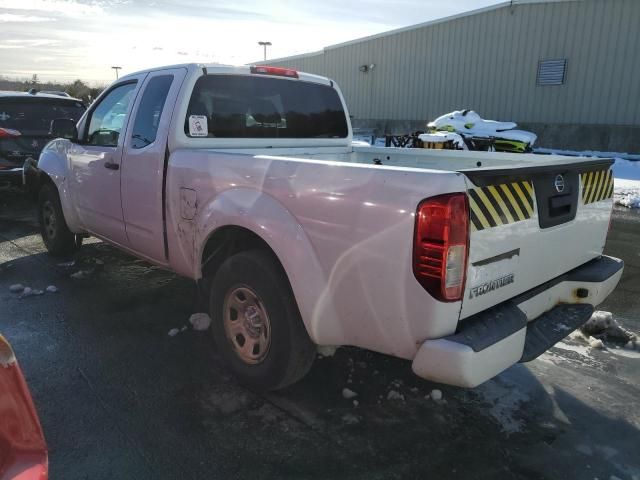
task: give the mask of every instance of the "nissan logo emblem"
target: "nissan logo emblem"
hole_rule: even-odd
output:
[[[565,185],[564,179],[562,175],[558,174],[555,178],[554,184],[555,188],[558,193],[562,193],[564,191]]]

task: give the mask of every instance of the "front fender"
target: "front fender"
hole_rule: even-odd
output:
[[[308,333],[315,343],[323,344],[323,340],[319,335],[318,323],[321,317],[331,316],[336,319],[334,307],[327,304],[326,297],[322,293],[326,287],[327,282],[313,246],[297,219],[278,201],[264,192],[243,188],[225,190],[201,208],[197,223],[196,234],[197,255],[196,278],[202,277],[201,260],[206,242],[215,231],[226,226],[237,226],[245,228],[262,238],[270,247],[279,259],[287,275]]]
[[[70,174],[69,162],[67,152],[71,145],[71,141],[64,139],[56,139],[47,144],[40,155],[37,166],[40,177],[45,173],[57,188],[66,222],[70,230],[75,233],[82,233],[82,227],[73,204],[70,189],[70,184],[69,180]]]

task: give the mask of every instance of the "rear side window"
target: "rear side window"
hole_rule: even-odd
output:
[[[19,131],[23,135],[48,135],[50,128],[51,121],[59,118],[71,119],[77,122],[84,112],[85,108],[82,103],[74,100],[54,99],[33,96],[35,97],[14,98],[6,100],[0,99],[0,128],[6,128]]]
[[[194,87],[185,120],[185,134],[192,137],[225,138],[345,138],[348,134],[346,116],[341,102],[336,90],[329,86],[296,80],[234,75],[206,75],[199,78]]]
[[[163,75],[152,78],[147,85],[143,95],[137,112],[132,135],[132,148],[139,149],[146,147],[155,141],[161,116],[166,99],[173,80],[173,75]]]

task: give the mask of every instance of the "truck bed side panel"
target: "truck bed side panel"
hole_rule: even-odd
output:
[[[185,220],[176,201],[169,205],[169,240],[171,252],[180,251],[181,258],[171,255],[176,268],[196,278],[199,274],[200,252],[195,250],[195,245],[202,247],[211,232],[225,225],[238,223],[262,237],[272,248],[285,268],[305,322],[313,340],[320,344],[351,344],[407,358],[413,358],[419,341],[452,333],[457,325],[460,302],[444,303],[436,301],[422,289],[413,276],[411,261],[415,210],[419,202],[426,197],[465,189],[463,176],[452,172],[433,172],[399,168],[369,166],[345,163],[257,156],[208,151],[176,151],[170,158],[168,176],[168,199],[178,199],[181,189],[195,190],[197,197],[197,212],[193,221]],[[292,230],[309,242],[299,242],[291,235]],[[184,234],[189,228],[192,238]]]

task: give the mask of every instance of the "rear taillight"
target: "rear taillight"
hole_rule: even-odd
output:
[[[19,131],[11,129],[5,128],[0,128],[0,138],[13,138],[18,137],[22,134]]]
[[[421,202],[417,208],[413,252],[413,268],[414,274],[419,283],[436,299],[449,302],[461,300],[464,289],[468,249],[469,213],[466,193],[453,193],[430,198]]]
[[[251,66],[250,69],[251,73],[256,74],[279,76],[290,78],[298,78],[298,73],[296,70],[287,68],[266,66]]]

